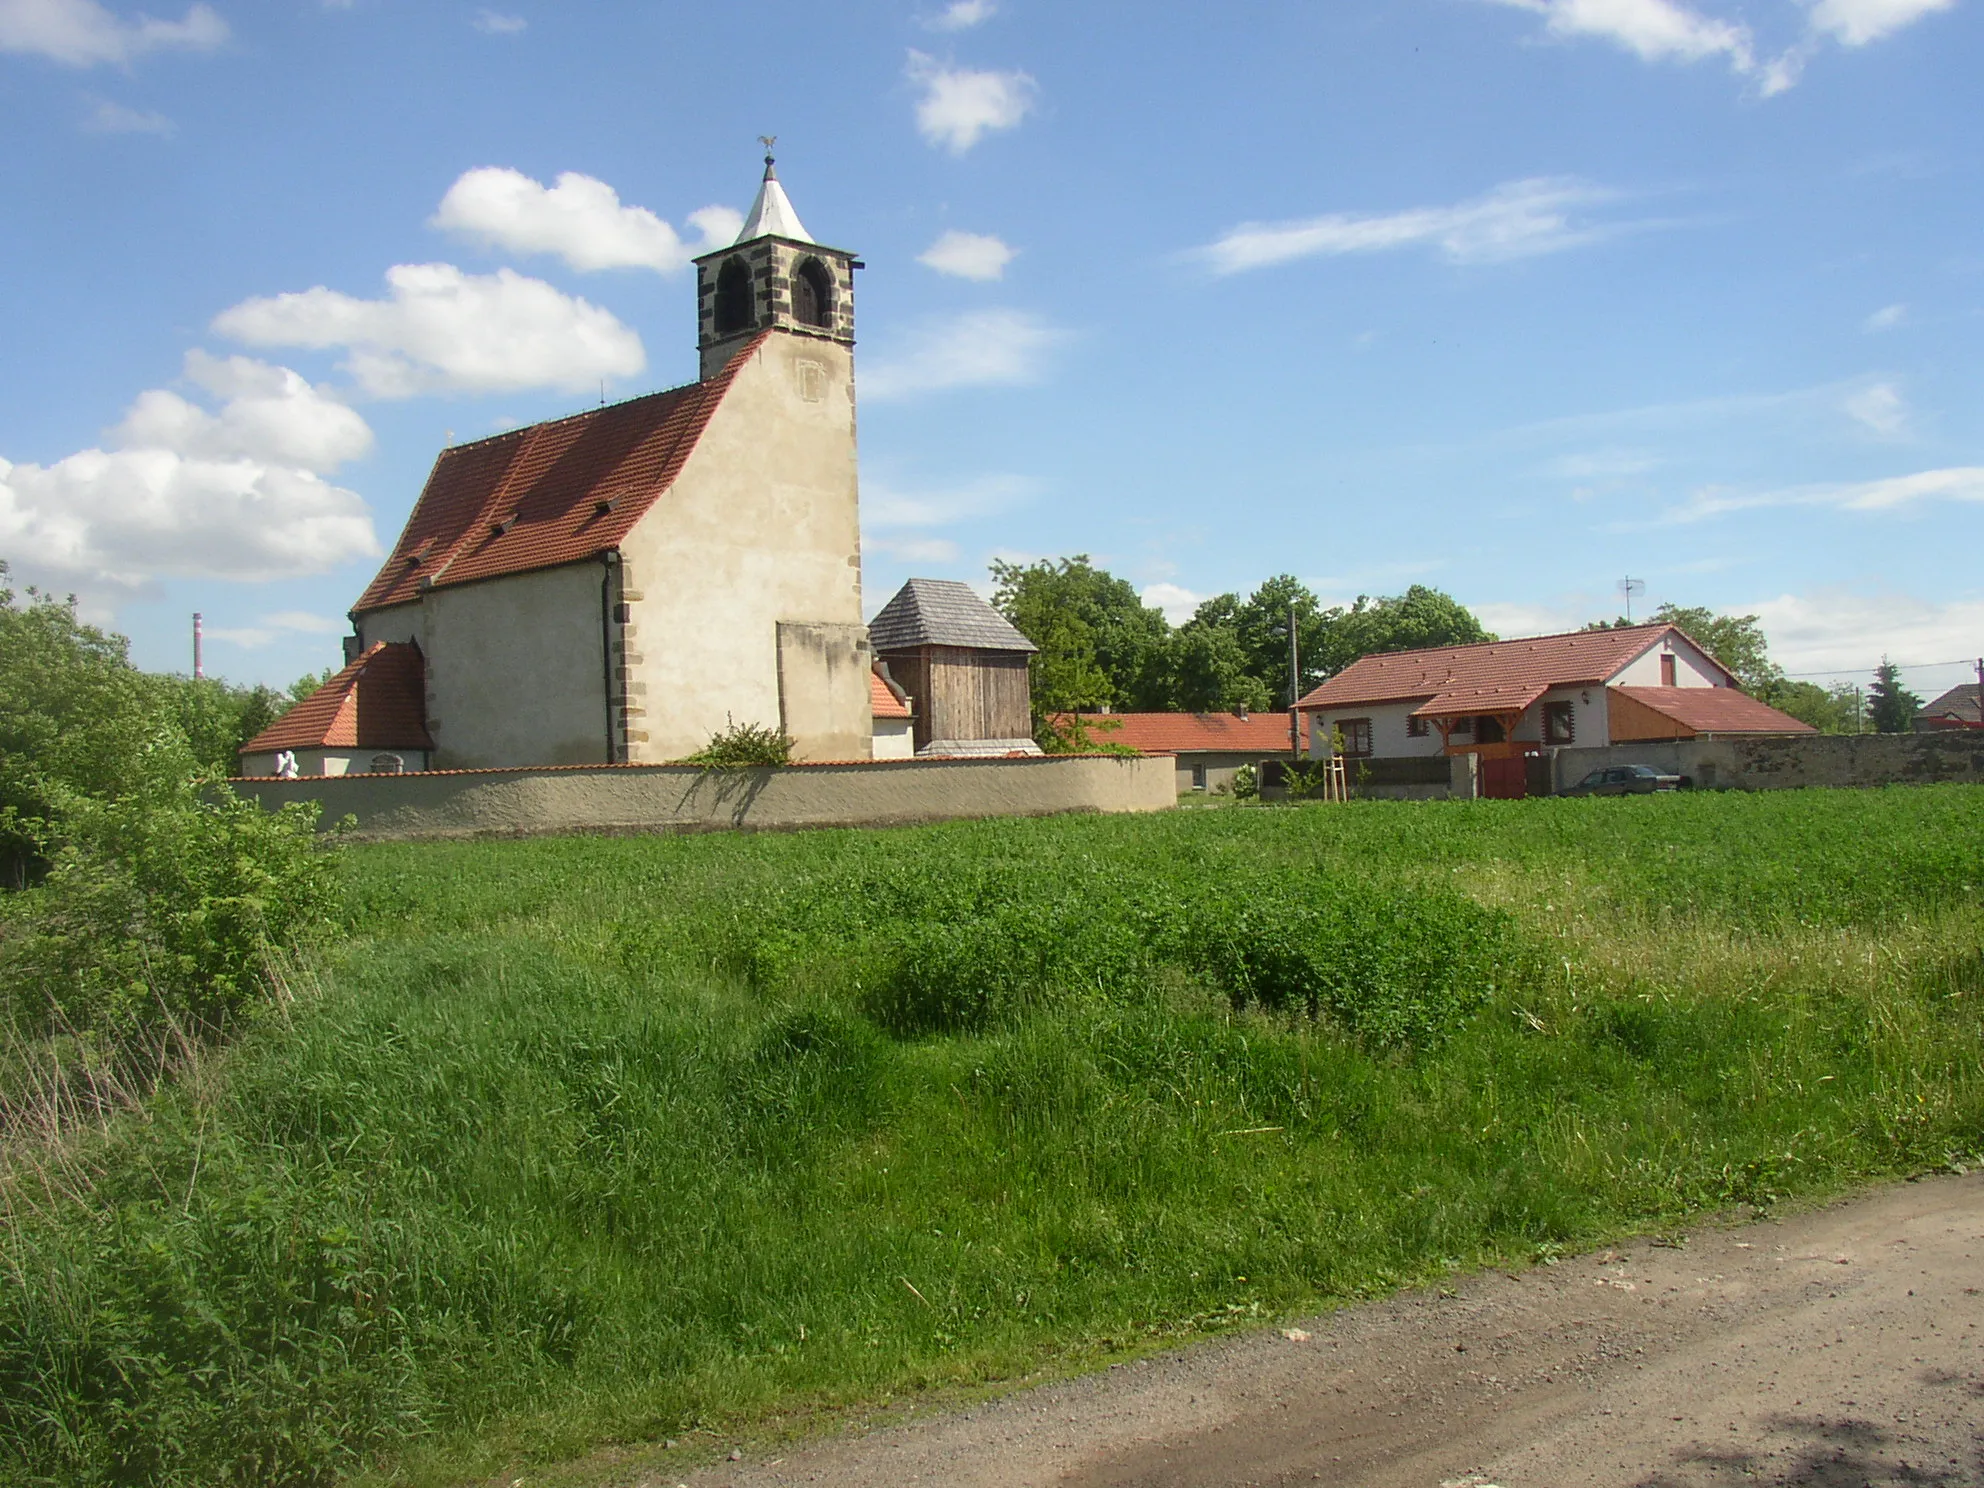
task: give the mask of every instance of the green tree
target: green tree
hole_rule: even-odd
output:
[[[7,568],[0,562],[0,885],[18,887],[47,864],[42,849],[73,796],[112,799],[131,792],[168,757],[187,748],[177,730],[157,713],[155,688],[128,662],[128,641],[79,620],[73,595],[64,601],[29,587],[21,604],[7,582]]]
[[[1288,626],[1292,609],[1295,618],[1301,670],[1297,698],[1325,679],[1332,613],[1326,612],[1313,592],[1291,575],[1281,574],[1264,581],[1234,612],[1233,621],[1251,672],[1280,707],[1290,707]]]
[[[1796,681],[1785,679],[1758,695],[1762,701],[1826,733],[1841,734],[1855,732],[1858,721],[1858,702],[1855,689],[1848,684],[1827,689],[1809,681]]]
[[[1318,664],[1321,675],[1333,675],[1364,655],[1496,640],[1467,608],[1442,591],[1414,584],[1403,595],[1374,599],[1361,595],[1349,609],[1334,608],[1324,613],[1323,639]]]
[[[1144,605],[1130,583],[1092,565],[1086,554],[1025,564],[993,560],[994,606],[1041,650],[1033,664],[1036,713],[1107,706],[1132,710],[1164,707],[1170,628],[1161,611]]]
[[[1271,693],[1253,673],[1238,628],[1229,621],[1207,621],[1195,616],[1171,638],[1169,705],[1194,713],[1244,708],[1263,711],[1270,706]]]
[[[1899,667],[1885,657],[1874,672],[1874,680],[1868,691],[1868,715],[1876,731],[1882,733],[1903,733],[1911,729],[1915,715],[1920,711],[1922,700],[1906,688],[1901,679]]]

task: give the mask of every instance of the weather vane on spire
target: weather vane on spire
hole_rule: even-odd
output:
[[[769,168],[774,162],[773,152],[776,142],[776,136],[762,135],[758,137],[759,141],[766,149],[765,163]]]

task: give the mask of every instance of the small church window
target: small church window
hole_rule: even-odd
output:
[[[746,329],[753,325],[750,272],[741,258],[731,258],[723,264],[718,274],[714,310],[714,329],[719,336]]]
[[[794,318],[802,324],[825,328],[829,326],[832,307],[832,284],[827,272],[818,260],[809,258],[800,264],[793,277],[792,288]]]

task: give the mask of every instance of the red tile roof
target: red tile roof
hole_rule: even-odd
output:
[[[1514,711],[1518,705],[1503,706],[1503,700],[1530,692],[1530,701],[1552,686],[1603,683],[1671,632],[1702,649],[1675,626],[1658,624],[1619,629],[1575,632],[1513,640],[1372,655],[1361,658],[1302,698],[1297,707],[1316,709],[1413,699],[1431,699],[1454,693],[1461,712]],[[1487,699],[1482,707],[1463,703],[1468,695]]]
[[[423,579],[438,587],[584,561],[616,546],[678,476],[751,347],[709,380],[443,450],[386,564],[353,606],[354,615],[418,599]]]
[[[434,746],[425,726],[424,661],[416,644],[377,642],[276,722],[240,747],[242,755],[303,748],[410,749],[431,750]]]
[[[1700,734],[1814,734],[1818,730],[1733,688],[1705,687],[1682,688],[1625,686],[1616,691]]]
[[[1244,719],[1232,713],[1151,712],[1080,716],[1090,738],[1094,743],[1126,745],[1150,753],[1217,751],[1271,754],[1289,751],[1289,718],[1286,712],[1255,713]]]
[[[1551,684],[1528,682],[1509,682],[1497,685],[1450,689],[1435,696],[1413,711],[1413,717],[1461,717],[1521,713],[1548,691]]]
[[[912,717],[911,711],[878,672],[871,671],[871,711],[873,717],[906,720]]]

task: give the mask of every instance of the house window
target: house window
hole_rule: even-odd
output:
[[[799,266],[792,279],[793,315],[799,323],[823,328],[829,326],[832,303],[832,284],[824,268],[816,259],[809,258]]]
[[[1197,791],[1205,791],[1207,787],[1207,766],[1202,763],[1196,763],[1191,766],[1191,774],[1192,790]]]
[[[1545,743],[1553,745],[1571,745],[1575,739],[1575,721],[1573,704],[1568,700],[1546,703],[1544,710],[1544,727]]]
[[[1472,718],[1463,717],[1452,721],[1449,730],[1449,736],[1454,738],[1467,737],[1472,737],[1474,730],[1474,722]]]
[[[1342,752],[1347,757],[1369,757],[1372,753],[1371,719],[1367,718],[1341,719],[1336,725],[1343,741]]]
[[[750,327],[755,322],[752,312],[750,271],[742,259],[733,257],[723,264],[718,274],[714,310],[714,330],[717,335],[730,334]]]
[[[1660,656],[1660,664],[1661,686],[1671,688],[1678,685],[1676,657],[1671,653]]]
[[[1505,740],[1506,734],[1501,720],[1496,717],[1482,716],[1474,720],[1476,742],[1482,744],[1500,743]]]
[[[1409,715],[1406,722],[1406,733],[1409,738],[1423,738],[1429,735],[1429,724],[1426,718],[1415,715]]]

